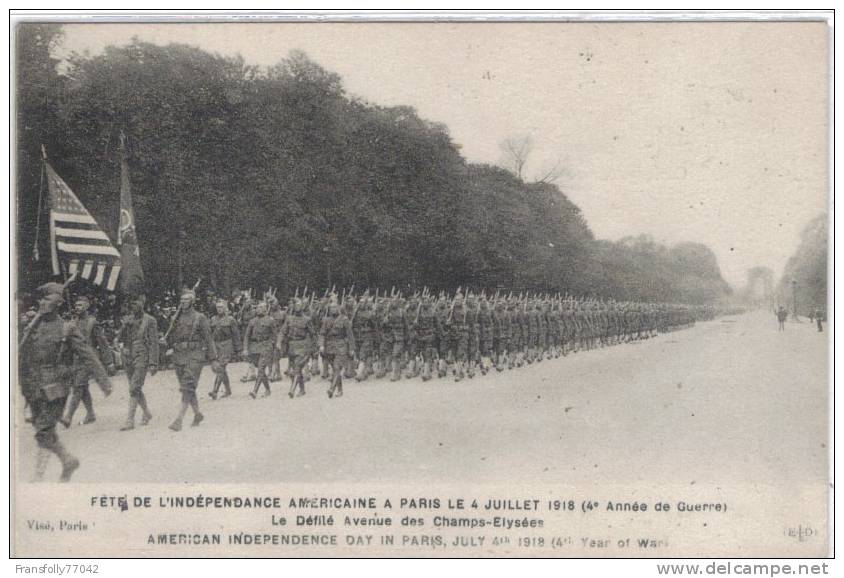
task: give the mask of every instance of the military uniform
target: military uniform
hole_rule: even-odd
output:
[[[355,337],[355,342],[357,350],[357,356],[359,365],[356,374],[356,378],[359,382],[364,380],[373,373],[373,361],[376,354],[376,341],[377,329],[374,314],[368,302],[366,300],[358,306],[358,310],[353,315],[352,324]]]
[[[298,395],[305,395],[303,369],[309,361],[314,349],[314,332],[311,318],[303,313],[288,314],[277,339],[278,349],[288,357],[291,382],[290,397],[294,397],[298,385]]]
[[[91,377],[91,368],[80,358],[76,359],[73,369],[73,383],[66,412],[62,422],[68,428],[71,424],[75,413],[80,403],[84,404],[86,415],[82,423],[86,424],[93,423],[96,419],[89,387],[89,381]],[[113,356],[104,335],[103,329],[94,316],[84,313],[73,320],[86,342],[93,347],[98,354],[103,365],[107,367],[110,374],[114,375],[114,365]]]
[[[400,378],[400,365],[405,348],[405,341],[407,333],[407,328],[404,313],[397,302],[395,300],[391,305],[389,310],[382,321],[382,339],[385,344],[388,351],[393,374],[390,380],[395,381]]]
[[[152,416],[147,406],[143,388],[148,370],[156,371],[159,358],[159,342],[157,322],[151,315],[141,312],[141,316],[131,315],[125,317],[118,337],[119,341],[124,344],[124,364],[129,385],[130,402],[128,419],[124,429],[131,429],[134,425],[134,418],[137,407],[140,406],[144,414],[142,418],[142,425],[148,424]]]
[[[344,368],[348,366],[348,360],[355,349],[355,341],[351,323],[346,315],[341,312],[335,315],[329,314],[323,321],[319,334],[319,345],[324,357],[332,369],[332,383],[328,393],[329,398],[335,396],[339,397],[343,395],[342,382]]]
[[[74,364],[77,359],[87,364],[101,388],[108,396],[112,389],[110,380],[98,357],[76,325],[62,320],[54,310],[37,316],[25,332],[20,346],[20,382],[23,395],[31,407],[35,436],[39,449],[34,480],[41,481],[45,472],[50,452],[55,453],[62,463],[61,481],[68,481],[80,462],[64,449],[56,432],[56,425],[61,415],[73,384]],[[49,283],[40,289],[59,300],[63,287],[56,283]]]
[[[168,343],[173,349],[173,360],[181,394],[182,408],[178,418],[169,426],[175,431],[180,431],[184,414],[189,404],[194,409],[194,419],[192,425],[196,426],[205,418],[199,410],[196,392],[204,361],[209,360],[213,362],[215,371],[218,370],[216,348],[208,319],[205,315],[197,311],[192,307],[182,310],[177,319],[170,334]]]
[[[233,316],[226,312],[222,315],[218,314],[213,317],[210,322],[213,338],[217,351],[220,368],[213,391],[209,394],[212,399],[216,399],[220,386],[225,386],[224,397],[232,395],[229,377],[227,373],[227,365],[240,354],[242,342],[239,328]]]
[[[276,328],[276,320],[265,314],[256,317],[251,320],[244,333],[243,342],[243,350],[249,357],[252,364],[256,367],[257,373],[256,382],[250,396],[255,398],[262,384],[265,388],[265,395],[270,395],[271,391],[269,383],[269,377],[267,371],[273,362],[278,332]]]
[[[429,302],[423,302],[418,310],[418,314],[414,320],[412,328],[416,336],[418,350],[422,360],[421,374],[423,381],[431,380],[432,370],[432,364],[436,356],[436,339],[438,319]]]

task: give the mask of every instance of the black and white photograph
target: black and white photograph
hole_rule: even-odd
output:
[[[832,282],[830,278],[832,11],[761,17],[607,18],[603,15],[537,18],[319,18],[86,18],[28,15],[12,17],[11,120],[12,230],[11,551],[12,557],[532,557],[577,558],[765,557],[822,558],[830,555]]]

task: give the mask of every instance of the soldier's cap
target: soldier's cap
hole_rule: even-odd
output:
[[[38,291],[44,296],[54,295],[63,296],[64,287],[62,284],[55,282],[48,282],[38,287]]]
[[[186,290],[181,292],[181,298],[186,298],[195,299],[196,295],[194,291],[192,290]]]

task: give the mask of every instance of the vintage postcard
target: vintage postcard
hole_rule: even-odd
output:
[[[609,19],[601,14],[532,19],[331,19],[101,20],[21,16],[13,21],[13,182],[15,191],[11,507],[11,554],[16,557],[824,557],[830,555],[830,292],[829,271],[831,13],[715,17]]]

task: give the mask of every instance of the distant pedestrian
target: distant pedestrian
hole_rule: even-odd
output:
[[[780,306],[777,312],[777,316],[779,324],[779,331],[784,331],[785,327],[785,322],[788,316],[788,313],[784,306]]]
[[[818,332],[823,332],[823,326],[822,324],[824,316],[822,310],[819,308],[814,311],[814,316],[817,326]]]

